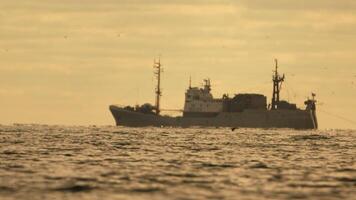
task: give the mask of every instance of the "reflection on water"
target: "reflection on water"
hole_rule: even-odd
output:
[[[229,129],[187,129],[153,128],[136,129],[117,127],[73,127],[34,125],[17,125],[13,126],[0,126],[0,199],[149,199],[318,199],[356,199],[356,166],[355,162],[356,148],[355,131],[340,130],[324,131],[269,130],[255,129],[237,129],[233,132]]]

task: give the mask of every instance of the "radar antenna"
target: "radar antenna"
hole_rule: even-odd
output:
[[[208,79],[204,79],[204,90],[210,92],[211,90],[211,83],[209,77]]]
[[[273,89],[272,104],[271,109],[274,110],[278,109],[278,105],[280,100],[280,93],[282,84],[284,81],[285,77],[284,73],[283,76],[280,76],[278,72],[278,61],[279,60],[275,59],[275,64],[276,64],[274,73],[273,78]]]

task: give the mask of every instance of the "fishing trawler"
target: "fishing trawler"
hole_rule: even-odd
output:
[[[318,125],[316,113],[316,105],[315,94],[312,93],[312,98],[308,98],[304,103],[306,107],[303,109],[297,108],[296,104],[289,103],[288,101],[280,100],[280,93],[282,84],[285,80],[285,75],[280,75],[278,71],[278,61],[275,60],[276,65],[273,75],[273,90],[271,103],[267,105],[267,98],[265,95],[252,93],[238,94],[231,98],[227,95],[223,95],[222,98],[214,98],[211,92],[211,84],[209,79],[205,80],[202,88],[191,86],[191,82],[185,94],[185,101],[181,116],[175,117],[160,114],[165,110],[160,108],[161,86],[161,74],[162,70],[160,61],[154,61],[155,76],[157,80],[157,86],[155,91],[156,97],[155,105],[147,103],[142,105],[130,106],[126,106],[110,105],[109,108],[115,120],[117,126],[142,127],[148,126],[165,127],[190,127],[194,126],[205,127],[223,127],[238,128],[242,127],[251,128],[282,128],[305,129],[317,129]]]

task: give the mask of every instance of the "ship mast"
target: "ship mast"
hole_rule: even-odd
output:
[[[192,79],[190,75],[189,84],[189,89],[193,88],[192,87]]]
[[[271,109],[274,110],[278,109],[278,106],[280,98],[280,94],[281,86],[285,78],[285,77],[284,73],[283,76],[280,76],[278,72],[278,61],[279,60],[275,59],[275,63],[276,63],[275,69],[273,77],[273,89],[272,104]]]
[[[162,96],[161,85],[161,72],[163,72],[163,68],[162,70],[160,60],[159,58],[158,63],[155,59],[154,62],[154,66],[155,70],[154,73],[157,80],[157,85],[155,90],[156,96],[156,101],[155,106],[156,114],[159,115],[160,113],[160,97]]]

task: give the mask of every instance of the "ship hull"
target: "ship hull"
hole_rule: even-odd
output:
[[[115,120],[117,126],[141,127],[150,126],[163,127],[161,126],[176,127],[190,127],[194,126],[205,127],[228,127],[263,128],[282,128],[305,129],[317,129],[318,127],[315,111],[307,110],[246,110],[242,112],[233,112],[235,113],[224,112],[220,113],[213,117],[177,117],[163,116],[151,114],[146,114],[138,112],[126,110],[120,107],[112,105],[110,106],[110,110]]]

